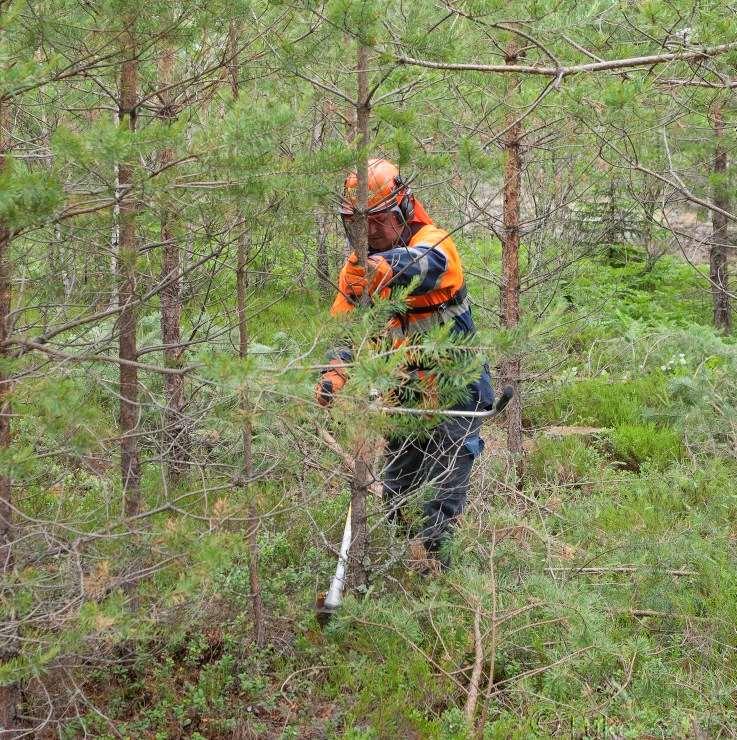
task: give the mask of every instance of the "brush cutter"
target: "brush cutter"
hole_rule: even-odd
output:
[[[331,582],[329,590],[318,595],[316,602],[316,616],[321,626],[325,626],[342,605],[352,533],[351,528],[351,506],[349,505],[346,517],[336,570]],[[400,407],[378,407],[382,411],[388,413],[408,413],[414,415],[433,415],[453,417],[493,418],[502,412],[514,395],[514,391],[511,386],[506,386],[491,411],[438,410],[408,409]]]

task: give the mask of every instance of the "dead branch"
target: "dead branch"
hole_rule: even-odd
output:
[[[480,627],[481,617],[481,605],[478,603],[475,611],[473,628],[474,640],[475,658],[467,692],[467,698],[465,706],[465,715],[469,727],[473,726],[473,721],[475,713],[483,664],[484,656]]]
[[[399,54],[394,57],[398,64],[421,67],[438,70],[457,71],[472,71],[488,73],[522,74],[546,76],[561,79],[572,75],[638,67],[643,66],[647,67],[673,61],[683,61],[713,57],[737,49],[737,41],[697,50],[682,52],[674,52],[613,60],[607,60],[584,64],[556,67],[533,65],[495,65],[472,63],[448,63],[423,60]]]

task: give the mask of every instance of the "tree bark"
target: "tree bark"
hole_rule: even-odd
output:
[[[109,256],[111,273],[115,275],[117,274],[120,245],[120,202],[119,200],[121,192],[119,163],[114,164],[114,181],[116,200],[112,210],[112,221],[110,231],[110,247]],[[113,309],[118,306],[119,294],[114,284],[111,287],[107,308]],[[119,111],[115,114],[118,118],[118,122],[120,123]]]
[[[344,118],[346,143],[353,144],[356,138],[356,136],[360,134],[358,118],[358,106],[348,103],[346,108]],[[344,47],[350,48],[351,38],[350,34],[343,34]],[[362,53],[359,51],[359,55]]]
[[[643,231],[643,240],[645,245],[647,256],[647,269],[653,266],[660,255],[656,252],[653,231],[653,225],[655,222],[655,213],[656,205],[662,193],[663,185],[659,180],[647,187],[647,201],[644,207],[645,215],[645,223]]]
[[[522,164],[521,149],[522,127],[518,112],[511,106],[509,116],[511,126],[507,132],[504,142],[503,218],[502,269],[500,298],[502,323],[505,328],[512,328],[518,325],[520,317],[520,274],[519,259],[520,237],[520,199]],[[511,385],[515,393],[507,408],[506,415],[507,449],[518,461],[518,474],[520,470],[519,462],[522,451],[522,426],[519,381],[521,370],[521,361],[518,356],[502,360],[501,373],[505,384]],[[508,65],[515,65],[520,54],[513,40],[507,47],[505,60]],[[508,100],[513,100],[520,84],[514,77],[510,77],[508,88]]]
[[[254,625],[255,643],[261,647],[265,641],[265,624],[263,603],[261,593],[259,570],[260,556],[257,537],[259,525],[259,518],[257,508],[249,499],[248,507],[249,519],[247,534],[249,554],[249,581]],[[246,359],[248,355],[249,334],[246,316],[246,295],[248,284],[247,266],[250,241],[248,233],[244,229],[238,241],[236,280],[238,325],[239,329],[239,358]],[[241,390],[240,407],[242,415],[243,462],[244,488],[247,496],[250,488],[249,480],[253,477],[253,467],[251,406],[248,385],[245,382]]]
[[[316,258],[315,267],[320,294],[325,297],[329,296],[333,289],[330,279],[329,257],[328,252],[329,216],[320,208],[315,216],[316,226]]]
[[[606,218],[603,241],[607,246],[607,261],[609,265],[615,261],[616,251],[613,247],[618,240],[619,231],[617,221],[617,206],[616,201],[617,187],[615,178],[611,168],[609,168],[610,183],[607,191]]]
[[[320,294],[324,297],[328,297],[331,293],[333,288],[330,279],[328,251],[328,216],[322,207],[318,207],[315,216],[316,249],[315,262],[315,270]],[[312,138],[312,147],[313,151],[321,148],[324,140],[326,117],[326,105],[316,106]]]
[[[254,626],[254,639],[257,646],[263,646],[266,638],[265,619],[259,574],[260,556],[258,541],[258,530],[260,523],[258,508],[250,498],[250,481],[253,476],[252,427],[252,406],[250,401],[248,384],[245,382],[241,390],[240,406],[243,422],[242,430],[244,491],[248,502],[249,521],[246,535],[249,554],[249,584]],[[241,226],[241,233],[238,239],[236,275],[237,313],[239,336],[239,358],[244,360],[248,357],[249,341],[249,330],[246,314],[246,298],[248,286],[248,269],[250,238],[245,226]],[[231,89],[234,99],[238,99],[239,91],[237,49],[237,26],[233,21],[229,29],[229,46],[231,59],[230,74]],[[244,220],[242,214],[238,214],[237,222],[242,224]]]
[[[162,342],[164,346],[164,363],[166,367],[182,367],[184,363],[184,349],[181,345],[181,302],[180,287],[181,265],[179,245],[174,234],[169,198],[165,194],[161,208],[161,238],[163,249],[162,281],[166,281],[166,287],[162,290],[160,300]],[[189,444],[184,413],[185,400],[184,387],[184,376],[167,374],[165,378],[166,409],[164,417],[163,450],[168,482],[175,485],[180,481],[187,468],[189,456]],[[170,87],[174,60],[174,49],[168,45],[162,54],[159,65],[159,85],[162,90],[159,118],[168,125],[176,119]],[[159,166],[162,170],[175,159],[172,147],[166,147],[160,151]]]
[[[357,126],[359,138],[358,142],[357,181],[357,211],[358,217],[355,230],[353,234],[354,246],[359,265],[368,270],[368,229],[367,216],[369,191],[368,186],[368,158],[370,103],[368,91],[368,48],[359,42],[357,58]],[[359,432],[354,452],[355,464],[354,473],[351,483],[351,525],[352,529],[351,562],[354,586],[362,590],[368,582],[367,557],[368,542],[367,519],[367,497],[373,477],[372,470],[371,450],[375,447],[364,433]],[[361,296],[361,305],[368,305],[370,301],[369,293],[365,289]]]
[[[11,380],[9,371],[3,369],[3,361],[9,357],[11,351],[6,343],[10,339],[11,279],[10,248],[12,233],[4,223],[0,222],[0,451],[8,449],[11,442],[11,406],[10,402]],[[14,531],[12,511],[12,496],[11,477],[0,472],[0,580],[8,581],[14,568],[14,555],[13,551]],[[0,736],[19,730],[17,707],[20,699],[20,689],[16,683],[6,686],[0,686]],[[0,102],[0,173],[4,169],[10,144],[7,134],[9,123],[7,103]],[[18,646],[16,639],[10,639],[0,646],[0,662],[9,660],[17,656]],[[14,619],[11,613],[8,618]]]
[[[119,355],[122,360],[137,361],[137,308],[132,304],[136,297],[137,279],[136,265],[137,257],[136,226],[135,214],[136,208],[133,192],[133,168],[130,162],[120,162],[118,179],[119,185],[120,229],[117,267],[119,275],[118,299],[121,310],[119,324]],[[139,419],[138,388],[138,371],[135,366],[121,363],[119,373],[120,387],[121,470],[124,499],[124,511],[126,516],[133,516],[139,512],[141,503],[140,484],[140,466],[138,444],[135,434]],[[135,131],[136,121],[138,62],[136,58],[136,45],[131,21],[123,34],[123,58],[120,80],[119,125],[124,130]]]
[[[710,276],[712,287],[714,326],[727,332],[731,329],[731,315],[730,298],[728,290],[728,219],[720,212],[712,210],[712,224],[713,230],[710,251]],[[730,207],[729,190],[726,181],[728,162],[727,150],[724,143],[725,126],[723,104],[719,102],[712,108],[712,121],[715,138],[714,161],[713,171],[715,175],[712,198],[715,205],[723,211],[729,211]]]

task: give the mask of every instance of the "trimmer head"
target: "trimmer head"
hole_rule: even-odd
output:
[[[338,610],[338,606],[325,605],[325,599],[327,595],[327,592],[322,592],[317,595],[315,605],[315,610],[316,618],[322,629],[325,628],[333,616]]]
[[[349,552],[351,541],[351,506],[349,505],[346,517],[340,551],[335,573],[332,580],[328,591],[318,594],[316,601],[316,617],[323,628],[338,610],[342,602],[345,583]]]

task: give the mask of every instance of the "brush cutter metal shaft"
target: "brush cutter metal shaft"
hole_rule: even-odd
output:
[[[380,411],[392,414],[406,414],[420,416],[437,416],[456,417],[479,418],[492,418],[502,412],[513,396],[513,390],[510,386],[506,386],[497,401],[493,409],[488,411],[477,411],[446,409],[425,409],[398,407],[391,407],[385,406],[379,407]]]
[[[424,409],[400,407],[380,407],[380,411],[391,414],[406,414],[416,416],[433,416],[456,417],[479,418],[492,418],[500,412],[495,410],[487,411],[472,411],[447,409]]]
[[[324,601],[324,608],[328,611],[334,611],[338,609],[342,601],[345,583],[345,577],[347,566],[352,533],[351,528],[351,506],[349,505],[346,518],[341,546],[336,571]]]

